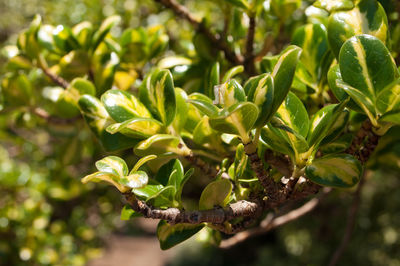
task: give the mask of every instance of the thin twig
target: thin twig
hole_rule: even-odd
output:
[[[320,202],[320,198],[314,198],[308,202],[297,209],[293,210],[288,213],[273,219],[269,216],[262,222],[260,227],[250,229],[246,231],[241,232],[230,238],[221,242],[220,248],[224,249],[228,249],[240,243],[241,243],[250,238],[267,233],[273,229],[295,220],[308,213],[312,211]]]
[[[190,154],[184,157],[187,160],[193,165],[200,169],[203,173],[209,176],[214,178],[218,175],[219,171],[213,166],[203,160],[203,159],[191,152]]]
[[[226,58],[232,63],[236,65],[242,64],[244,60],[242,56],[235,53],[229,46],[227,42],[218,35],[213,34],[206,26],[195,18],[189,11],[186,7],[180,4],[175,0],[154,0],[160,3],[166,7],[174,11],[176,15],[188,21],[198,32],[202,33],[212,42],[215,47],[224,52]]]
[[[333,255],[330,261],[329,266],[333,266],[337,265],[351,238],[352,233],[354,229],[355,224],[358,210],[360,205],[361,199],[361,193],[363,186],[365,182],[365,173],[364,175],[361,179],[357,189],[354,195],[353,201],[348,214],[345,232],[343,236],[342,240],[340,244]]]
[[[247,34],[246,47],[244,63],[246,70],[246,72],[250,74],[251,75],[255,74],[254,55],[254,40],[256,24],[256,20],[255,15],[254,13],[250,13],[249,16],[249,26]]]

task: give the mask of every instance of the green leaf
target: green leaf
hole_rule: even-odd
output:
[[[118,90],[109,90],[102,95],[101,100],[105,108],[109,114],[115,121],[119,122],[123,122],[130,119],[135,118],[151,118],[151,114],[141,102],[134,96],[124,91]]]
[[[87,50],[89,48],[92,35],[93,31],[93,27],[91,23],[87,21],[84,21],[76,25],[72,28],[72,32],[75,38],[82,48],[86,49]]]
[[[160,122],[154,119],[150,118],[132,118],[121,123],[117,123],[109,125],[106,129],[108,133],[114,134],[118,132],[122,133],[124,135],[131,137],[143,139],[154,135],[163,132],[164,126]]]
[[[130,173],[131,174],[137,171],[138,171],[139,168],[147,162],[151,160],[155,159],[158,157],[155,155],[149,155],[144,157],[143,157],[139,159],[137,163],[135,164]]]
[[[219,86],[214,87],[215,101],[213,101],[217,104],[221,104],[225,107],[229,107],[237,103],[245,101],[246,97],[243,87],[235,80],[231,80],[227,82],[226,82]]]
[[[128,168],[124,160],[116,156],[108,156],[96,162],[96,168],[101,172],[108,173],[112,174],[121,178],[127,175],[128,175]]]
[[[231,79],[236,75],[242,73],[244,71],[244,67],[241,65],[233,67],[226,72],[222,79],[222,83],[228,82]]]
[[[141,188],[136,188],[132,189],[132,192],[138,197],[143,200],[147,200],[147,199],[152,197],[161,191],[164,187],[163,185],[162,185],[158,182],[154,180],[150,179],[148,183],[145,187]]]
[[[234,163],[234,180],[236,181],[240,178],[241,178],[246,168],[247,164],[248,158],[244,150],[244,145],[241,143],[237,146],[236,151]]]
[[[79,107],[87,124],[88,124],[93,133],[98,137],[104,147],[108,151],[112,151],[134,147],[139,141],[138,139],[134,139],[123,135],[119,133],[113,134],[108,133],[106,130],[107,127],[114,122],[110,117],[101,102],[97,98],[90,95],[84,95],[80,97],[78,103]]]
[[[307,72],[311,77],[312,83],[312,87],[318,89],[319,83],[322,79],[326,77],[326,73],[328,70],[327,65],[329,66],[332,60],[332,57],[328,58],[330,51],[328,45],[327,31],[324,25],[320,24],[307,24],[297,29],[294,35],[292,43],[302,48],[302,52],[300,58],[302,65]],[[303,82],[308,80],[308,78],[303,76],[302,72],[297,71],[296,75]],[[327,59],[327,63],[323,61]]]
[[[323,145],[332,141],[333,140],[337,139],[340,135],[340,134],[346,127],[348,120],[349,122],[350,112],[346,109],[341,112],[340,113],[336,119],[333,119],[333,123],[329,128],[326,134],[326,137],[322,140],[320,145]]]
[[[205,226],[203,225],[181,224],[171,225],[162,219],[157,226],[157,236],[159,240],[161,249],[166,250],[188,239],[201,230]]]
[[[230,195],[232,191],[232,185],[230,181],[226,179],[219,179],[221,180],[214,181],[208,184],[202,193],[199,202],[199,209],[202,210],[212,209],[216,206],[224,207],[229,203]]]
[[[353,37],[344,43],[340,52],[339,59],[340,71],[342,75],[343,81],[350,85],[368,98],[375,104],[376,99],[376,95],[380,93],[383,89],[393,82],[399,77],[399,73],[393,59],[385,45],[378,39],[369,35],[360,35]]]
[[[321,141],[330,133],[342,128],[347,121],[344,117],[349,117],[347,116],[340,118],[342,114],[347,114],[348,112],[343,111],[346,102],[342,102],[341,104],[336,104],[328,105],[319,110],[311,119],[309,135],[307,139],[310,146],[314,146],[314,150],[318,147]],[[340,131],[335,133],[341,132]]]
[[[340,71],[339,64],[336,64],[330,68],[328,72],[328,83],[331,90],[337,99],[341,102],[347,99],[348,99],[349,95],[345,92],[345,90],[338,86],[337,87],[337,82],[342,83],[343,83],[343,80]],[[363,113],[362,109],[358,106],[358,104],[351,99],[347,102],[347,107],[357,112]]]
[[[140,217],[142,216],[142,214],[137,212],[133,210],[131,206],[127,205],[125,205],[121,211],[121,214],[120,219],[124,221],[125,221],[129,220],[133,218]]]
[[[217,114],[219,110],[212,102],[201,100],[203,99],[189,99],[188,102],[194,106],[200,111],[206,115],[210,117],[217,115]]]
[[[131,173],[125,177],[120,179],[122,180],[119,182],[121,183],[125,186],[131,188],[142,188],[146,186],[148,182],[149,179],[146,172],[142,171],[136,171],[133,173]]]
[[[248,137],[248,132],[252,129],[254,124],[257,119],[258,115],[258,109],[256,105],[252,103],[248,102],[243,102],[234,105],[228,108],[226,108],[220,111],[217,116],[211,117],[209,120],[210,126],[214,129],[221,132],[231,134],[235,134],[244,137]]]
[[[325,186],[341,188],[345,188],[353,186],[359,182],[362,171],[362,167],[359,161],[353,157],[349,155],[345,154],[340,154],[336,155],[328,155],[314,160],[311,165],[306,166],[306,176],[313,182]]]
[[[120,177],[115,175],[111,173],[101,172],[98,172],[91,174],[84,177],[81,181],[83,184],[87,184],[89,182],[99,182],[103,181],[109,183],[118,189],[121,193],[125,193],[129,191],[129,188],[120,183]]]
[[[208,88],[206,92],[206,94],[208,97],[212,97],[214,92],[214,87],[220,84],[220,66],[219,62],[215,62],[211,68],[209,73],[208,76]]]
[[[385,11],[378,1],[374,0],[361,0],[353,9],[334,13],[330,16],[328,24],[328,37],[330,46],[337,59],[339,57],[339,53],[342,46],[346,41],[353,36],[363,34],[368,34],[374,36],[383,42],[388,44],[389,38],[388,24]]]
[[[148,198],[147,198],[146,202],[150,204],[155,207],[177,207],[174,202],[174,198],[176,193],[176,191],[175,187],[171,186],[167,186],[165,187],[164,187],[155,194]]]
[[[167,126],[172,123],[175,117],[176,113],[176,100],[174,87],[173,78],[169,70],[163,70],[157,69],[149,74],[144,80],[142,84],[139,89],[139,97],[142,103],[149,109],[151,113],[155,116]]]
[[[2,79],[1,84],[1,92],[3,95],[7,104],[13,106],[28,105],[32,104],[34,99],[32,94],[33,92],[32,85],[30,81],[26,75],[22,73],[18,75],[7,75]]]
[[[352,9],[354,6],[353,0],[319,0],[314,3],[314,6],[324,9],[329,12],[332,12],[346,10]]]
[[[178,132],[182,131],[185,125],[188,118],[188,113],[189,107],[187,101],[188,101],[188,97],[185,91],[179,88],[175,88],[176,104],[176,115],[172,123],[174,127]]]
[[[120,22],[121,18],[118,16],[111,16],[109,17],[103,21],[99,29],[94,33],[92,41],[92,49],[95,50],[104,39],[111,29],[113,27]]]
[[[278,109],[281,104],[285,99],[290,89],[294,76],[296,68],[301,52],[301,48],[291,45],[282,52],[277,62],[274,67],[271,75],[272,75],[274,82],[274,98],[272,106],[271,114],[265,119],[268,121]]]
[[[180,56],[169,56],[162,59],[158,62],[157,66],[162,69],[169,69],[175,67],[175,66],[190,65],[192,64],[192,60],[188,58]]]
[[[164,186],[171,185],[178,189],[182,180],[184,175],[184,171],[183,167],[181,163],[178,159],[172,159],[161,167],[158,171],[156,177],[154,178]]]
[[[134,149],[135,153],[139,156],[145,156],[151,154],[156,154],[160,155],[165,153],[172,152],[177,154],[181,154],[182,152],[178,147],[180,142],[179,138],[171,135],[163,134],[157,134],[149,138],[140,142]]]
[[[397,79],[397,80],[390,84],[377,95],[376,105],[377,109],[380,114],[385,114],[386,112],[395,111],[399,111],[400,109],[400,79]]]
[[[185,174],[183,177],[183,178],[180,183],[180,185],[175,195],[175,199],[179,202],[181,202],[181,197],[183,189],[183,188],[185,184],[193,174],[194,173],[194,169],[192,168],[190,168]]]
[[[350,147],[353,137],[352,133],[348,133],[336,138],[335,140],[325,141],[321,142],[321,145],[319,149],[321,150],[323,154],[327,154],[343,152]]]
[[[272,126],[271,124],[267,124],[266,126],[262,128],[261,135],[261,139],[274,151],[289,155],[292,158],[294,158],[294,151],[290,143],[290,142],[287,141],[287,137],[285,138],[284,132],[283,132],[277,128]]]
[[[387,122],[395,124],[400,125],[400,110],[394,110],[396,111],[391,111],[384,114],[379,120],[379,122]]]
[[[206,116],[205,115],[199,123],[198,123],[193,132],[193,141],[198,144],[201,145],[211,141],[212,137],[215,133],[215,132],[210,126],[209,122],[209,118]]]
[[[255,104],[259,109],[259,115],[255,123],[254,127],[262,127],[268,122],[267,118],[271,117],[271,111],[274,98],[274,82],[272,77],[268,74],[263,74],[258,76],[250,78],[245,84],[244,89],[247,93],[247,99]]]
[[[371,122],[376,124],[376,120],[375,118],[376,114],[375,111],[374,104],[371,99],[370,99],[363,94],[358,90],[350,86],[346,83],[342,82],[344,81],[337,80],[337,83],[336,81],[337,86],[343,89],[352,99],[364,112],[368,117],[371,121]]]
[[[282,104],[278,110],[276,114],[286,125],[305,138],[307,137],[309,129],[309,120],[307,111],[304,105],[298,97],[293,93],[289,92],[285,100]]]

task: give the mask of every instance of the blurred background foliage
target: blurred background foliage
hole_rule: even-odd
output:
[[[94,163],[105,153],[81,120],[75,124],[53,125],[32,116],[29,112],[21,111],[9,113],[1,109],[0,116],[0,216],[0,265],[85,265],[89,259],[99,256],[110,232],[135,232],[120,220],[119,213],[121,206],[119,193],[104,186],[81,185],[80,178],[91,171]],[[190,92],[202,87],[204,71],[217,56],[208,42],[196,35],[188,23],[178,19],[169,11],[149,0],[4,0],[0,2],[0,46],[14,44],[20,31],[28,27],[35,14],[40,14],[46,24],[73,26],[83,21],[89,21],[97,27],[106,17],[117,14],[122,17],[121,23],[112,29],[112,36],[120,36],[125,29],[164,25],[168,39],[168,50],[159,57],[177,54],[185,56],[194,62],[190,69],[174,68],[173,72],[177,84]],[[310,215],[266,235],[252,239],[230,250],[222,251],[212,246],[192,241],[179,247],[180,253],[168,265],[300,265],[324,265],[342,238],[345,225],[345,218],[353,197],[346,191],[335,191]],[[381,141],[376,155],[369,165],[375,170],[370,176],[363,192],[356,228],[340,265],[400,265],[400,198],[398,190],[400,186],[400,128],[393,128]],[[289,42],[295,29],[310,19],[324,23],[327,14],[304,15],[313,11],[309,7],[314,1],[281,1],[264,1],[256,35],[256,50],[262,49],[265,36],[271,35],[276,41],[270,52],[275,55]],[[220,10],[222,0],[214,1],[180,1],[199,17],[204,17],[204,23],[219,32],[224,32],[224,21],[231,20],[229,24],[234,29],[234,34],[228,38],[236,50],[244,47],[247,19],[240,10],[223,4],[225,13]],[[399,3],[395,0],[380,0],[388,15],[392,40],[392,51],[397,59],[400,51],[400,22]],[[34,85],[42,84],[43,80],[36,71],[27,74]],[[140,79],[147,68],[145,62],[132,76]],[[0,75],[6,72],[6,56],[0,59]],[[279,12],[285,3],[286,12]],[[129,154],[125,152],[124,156],[129,159]]]

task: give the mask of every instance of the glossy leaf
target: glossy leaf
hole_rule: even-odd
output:
[[[328,12],[332,12],[346,10],[352,9],[354,6],[353,0],[319,0],[314,3],[314,6],[327,10]]]
[[[300,58],[302,65],[307,72],[310,76],[312,81],[312,87],[318,89],[319,83],[321,79],[325,78],[328,69],[325,65],[329,65],[333,58],[328,58],[330,51],[328,45],[327,31],[324,25],[320,24],[307,24],[297,29],[294,35],[292,43],[302,48],[302,52]],[[297,71],[296,75],[302,82],[307,81],[308,78],[303,76],[308,74],[302,74],[302,72]]]
[[[208,88],[206,92],[205,92],[208,97],[212,97],[214,93],[214,87],[220,84],[220,66],[219,62],[215,62],[211,68],[209,73],[208,74]]]
[[[344,188],[351,187],[358,183],[360,179],[362,172],[362,167],[360,163],[353,157],[349,155],[343,154],[336,155],[328,155],[314,160],[311,165],[306,166],[306,176],[312,181],[320,185],[340,188]]]
[[[146,138],[162,132],[164,127],[161,123],[154,119],[150,118],[132,118],[121,123],[117,123],[109,125],[106,129],[108,133],[114,134],[118,132],[122,133],[122,134],[130,137],[139,138]]]
[[[214,181],[208,184],[202,193],[199,202],[199,209],[202,210],[212,209],[216,206],[220,206],[223,207],[228,204],[232,190],[232,185],[230,181],[226,179],[222,179],[220,180]]]
[[[189,99],[188,102],[194,106],[200,111],[206,115],[211,117],[217,115],[218,111],[219,111],[218,107],[217,107],[211,102],[200,99]]]
[[[179,150],[178,146],[180,142],[179,138],[176,137],[171,135],[163,134],[157,134],[141,142],[136,146],[134,150],[137,155],[141,156],[145,156],[151,154],[158,154],[160,155],[165,153],[172,152],[179,154],[181,153],[180,148]]]
[[[244,146],[242,143],[237,146],[236,151],[234,162],[234,180],[236,180],[236,181],[240,178],[241,178],[246,168],[247,164],[248,158],[244,150]]]
[[[252,128],[258,116],[258,110],[257,106],[252,103],[248,102],[242,102],[234,105],[228,108],[224,109],[219,112],[218,116],[211,117],[209,120],[210,126],[214,129],[221,132],[231,134],[235,134],[244,137],[248,135],[248,133]]]
[[[136,171],[133,173],[131,173],[123,178],[122,177],[120,183],[121,183],[125,186],[131,188],[141,188],[146,186],[148,182],[148,178],[149,179],[146,172],[142,171]]]
[[[94,51],[104,39],[111,29],[113,27],[120,22],[121,18],[118,16],[111,16],[109,17],[103,21],[100,27],[95,33],[93,36],[92,43],[92,47]]]
[[[235,80],[231,80],[221,85],[214,87],[215,100],[214,103],[223,105],[225,107],[229,107],[237,103],[245,101],[246,96],[243,87]]]
[[[119,133],[113,134],[108,133],[106,130],[107,127],[114,122],[110,117],[101,102],[95,97],[88,95],[84,95],[79,98],[78,104],[85,120],[91,129],[94,134],[98,137],[104,147],[108,151],[112,151],[134,147],[139,141],[138,139],[134,139],[123,135]]]
[[[328,83],[330,88],[337,100],[341,102],[347,99],[348,99],[349,95],[345,92],[345,90],[337,85],[337,82],[342,83],[343,83],[342,76],[341,76],[339,64],[335,64],[329,69],[327,79],[328,77]],[[347,104],[347,107],[357,112],[363,112],[361,108],[359,107],[357,103],[350,99]]]
[[[124,91],[118,90],[109,90],[102,95],[101,100],[105,108],[109,114],[115,121],[119,122],[123,122],[131,119],[140,117],[145,118],[151,118],[151,114],[141,102],[134,96]]]
[[[274,82],[272,77],[268,74],[263,74],[256,77],[250,78],[245,84],[244,88],[247,93],[247,99],[255,104],[259,109],[259,115],[255,123],[254,127],[262,127],[269,121],[267,120],[271,115],[272,106],[274,98]]]
[[[398,71],[393,59],[385,45],[378,39],[369,35],[359,35],[352,38],[345,42],[341,50],[339,58],[340,71],[344,82],[355,88],[374,102],[376,95],[382,91],[387,86],[399,77]]]
[[[172,123],[175,129],[179,132],[183,129],[186,123],[188,117],[188,113],[189,107],[187,102],[188,100],[188,96],[185,91],[179,88],[175,88],[176,104],[176,115]]]
[[[167,126],[171,124],[176,114],[176,100],[174,87],[173,78],[169,70],[155,70],[146,77],[143,82],[139,90],[139,97],[142,103],[148,108],[150,112]]]
[[[184,171],[183,167],[181,163],[178,159],[172,159],[161,167],[158,171],[156,177],[154,178],[164,186],[171,185],[178,189],[182,180],[184,176]]]
[[[236,66],[228,70],[225,74],[222,79],[222,83],[228,82],[231,79],[236,75],[242,73],[244,71],[244,67],[241,65],[237,66]]]
[[[203,225],[181,224],[172,225],[161,219],[157,227],[157,236],[159,240],[161,249],[166,250],[188,239],[201,230],[205,226]]]
[[[346,122],[345,116],[340,119],[342,114],[347,114],[343,110],[346,103],[345,101],[340,104],[336,104],[328,105],[319,110],[311,119],[309,136],[307,139],[310,146],[318,147],[319,143],[330,133],[334,132],[336,129],[341,128]]]
[[[155,155],[149,155],[144,157],[143,157],[139,159],[137,163],[135,164],[130,173],[131,174],[137,171],[138,171],[139,168],[147,162],[151,160],[155,159],[158,157]]]
[[[387,86],[377,95],[376,105],[377,111],[381,114],[392,111],[399,111],[400,109],[400,79],[397,79],[397,80]]]
[[[368,34],[374,36],[383,42],[388,44],[389,37],[387,17],[383,8],[377,0],[362,0],[358,2],[357,6],[350,10],[333,13],[329,18],[328,27],[328,37],[330,46],[337,59],[339,57],[339,53],[342,46],[346,41],[353,36],[363,34]]]
[[[116,156],[108,156],[96,162],[96,168],[100,171],[106,173],[110,173],[117,176],[121,178],[127,175],[128,175],[128,168],[124,160]]]
[[[267,117],[267,121],[269,120],[279,107],[286,97],[291,87],[295,72],[296,68],[301,52],[301,48],[293,45],[285,49],[281,54],[278,60],[273,69],[272,75],[274,82],[274,98],[272,106],[271,115]]]

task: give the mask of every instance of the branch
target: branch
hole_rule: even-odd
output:
[[[48,121],[49,123],[58,124],[70,124],[82,118],[79,116],[71,118],[65,118],[55,117],[49,114],[48,112],[41,108],[37,107],[32,109],[31,108],[32,113],[39,117],[44,119]]]
[[[352,232],[353,232],[355,224],[357,213],[360,205],[361,199],[361,193],[363,186],[365,182],[365,173],[362,178],[354,195],[353,201],[347,218],[347,222],[345,232],[343,236],[342,240],[340,244],[333,255],[329,264],[329,266],[333,266],[337,265],[350,240]]]
[[[254,53],[254,38],[255,34],[256,22],[255,14],[251,13],[250,15],[249,13],[249,26],[247,34],[246,46],[245,59],[244,64],[247,72],[251,75],[255,74],[254,56],[253,51]]]
[[[175,0],[154,0],[157,2],[174,11],[175,14],[188,21],[198,32],[202,33],[212,42],[215,47],[224,52],[226,58],[232,63],[237,65],[242,64],[244,60],[241,55],[237,55],[229,46],[219,35],[215,35],[202,23],[195,18],[189,11],[186,7],[180,4]]]
[[[154,208],[148,205],[143,201],[136,199],[135,195],[131,193],[132,194],[125,194],[125,198],[132,209],[142,214],[145,218],[160,219],[165,220],[172,224],[183,223],[197,224],[204,223],[220,224],[238,217],[249,217],[254,216],[259,213],[264,209],[264,205],[262,201],[256,202],[252,202],[243,200],[229,205],[223,208],[216,208],[208,210],[200,210],[190,211],[182,210],[177,208],[159,209]]]
[[[308,202],[297,209],[293,210],[286,214],[280,216],[276,218],[272,219],[268,216],[262,223],[261,221],[261,226],[256,228],[250,229],[246,231],[241,232],[230,238],[221,242],[220,248],[224,249],[228,249],[236,245],[245,241],[250,238],[267,233],[268,232],[275,228],[295,220],[308,213],[312,211],[320,202],[320,198],[314,198]]]
[[[69,87],[69,85],[68,81],[64,80],[62,77],[58,76],[51,72],[48,68],[42,67],[41,68],[46,75],[47,76],[56,84],[59,86],[64,88],[65,89]]]
[[[270,177],[268,172],[266,171],[262,162],[257,152],[257,148],[252,141],[251,143],[244,144],[244,149],[247,155],[250,160],[251,166],[253,170],[256,174],[260,182],[266,191],[268,197],[270,201],[276,202],[280,202],[282,200],[279,185]]]
[[[350,147],[345,152],[354,156],[363,164],[367,162],[374,151],[379,141],[380,136],[374,133],[372,129],[373,129],[372,125],[369,119],[363,123],[356,136],[353,140]]]

